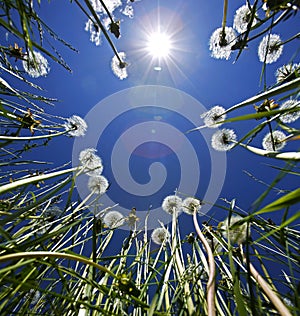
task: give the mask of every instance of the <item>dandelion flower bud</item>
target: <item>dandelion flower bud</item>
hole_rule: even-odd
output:
[[[262,40],[259,45],[258,52],[259,59],[261,62],[265,62],[266,64],[270,64],[275,62],[278,60],[282,53],[283,49],[283,45],[281,44],[281,40],[279,35],[275,34],[270,34],[265,36],[264,36]]]
[[[80,117],[76,115],[74,115],[69,118],[66,119],[66,123],[64,125],[66,131],[68,131],[68,134],[75,137],[84,136],[87,129],[87,125],[85,121]]]
[[[276,151],[280,150],[285,146],[286,142],[282,140],[286,139],[286,135],[281,131],[274,131],[271,133],[266,134],[264,138],[263,137],[262,145],[265,150],[270,151]]]
[[[169,239],[170,235],[167,229],[162,227],[160,227],[155,229],[154,229],[151,235],[151,238],[154,243],[159,245],[165,242]]]
[[[173,214],[174,212],[178,215],[180,213],[182,206],[182,199],[179,197],[175,195],[170,195],[172,196],[167,196],[163,201],[162,205],[162,209],[166,212],[170,214]]]
[[[226,114],[224,114],[225,110],[222,106],[217,105],[217,106],[212,107],[210,110],[202,114],[200,117],[203,118],[205,126],[211,128],[216,128],[222,124],[217,124],[220,122],[226,119]]]
[[[292,112],[288,113],[284,113],[278,118],[284,123],[290,123],[294,122],[299,119],[300,115],[300,103],[298,100],[294,100],[290,99],[292,100],[286,100],[288,101],[284,102],[280,108],[280,110],[289,109],[297,109],[297,111]]]
[[[122,80],[128,77],[126,66],[128,65],[125,63],[126,55],[124,52],[120,52],[119,55],[120,59],[121,57],[122,63],[115,55],[112,59],[111,64],[111,68],[114,74],[121,80]]]
[[[25,56],[23,62],[22,60],[23,67],[26,73],[30,76],[34,78],[37,78],[41,76],[45,76],[49,73],[50,69],[48,62],[46,58],[42,56],[40,52],[33,51],[33,53],[29,52],[28,56],[29,57]]]
[[[123,215],[120,212],[116,211],[110,211],[104,216],[103,221],[106,226],[111,229],[117,228],[123,225],[125,221],[125,219]]]
[[[242,33],[246,31],[247,29],[248,24],[250,21],[250,17],[251,19],[252,12],[248,5],[242,5],[238,10],[237,8],[236,13],[234,17],[234,21],[233,26],[237,31],[237,32]],[[254,18],[252,24],[252,26],[256,24],[257,21],[256,18]]]
[[[62,214],[62,210],[57,206],[51,206],[47,208],[47,209],[43,211],[43,217],[44,217],[48,219],[52,219],[58,217]]]
[[[104,176],[100,175],[101,176],[92,176],[89,178],[88,185],[89,190],[94,193],[97,194],[101,195],[105,193],[107,190],[109,186],[109,184],[107,180]]]
[[[300,63],[296,63],[296,64],[289,63],[289,64],[283,66],[277,69],[275,74],[277,83],[284,83],[299,77],[300,71]]]
[[[220,130],[219,130],[213,134],[211,142],[213,148],[218,151],[227,151],[231,149],[236,141],[236,135],[233,129],[222,129]]]
[[[188,214],[193,215],[194,211],[198,212],[200,210],[201,206],[201,201],[195,198],[191,197],[187,197],[187,198],[183,200],[182,204],[182,208],[183,212],[187,213]]]
[[[101,174],[103,170],[103,166],[101,158],[97,155],[95,153],[97,150],[93,148],[88,148],[86,149],[81,151],[79,155],[79,159],[84,169],[90,177],[91,176],[96,176],[101,175]]]
[[[211,55],[213,58],[220,59],[224,59],[228,60],[230,57],[232,51],[231,48],[235,43],[236,41],[236,34],[233,28],[231,27],[225,27],[225,31],[221,28],[216,29],[213,33],[210,38],[209,45],[209,50],[211,51]]]
[[[221,226],[222,233],[224,238],[228,239],[230,242],[230,244],[241,244],[246,240],[247,236],[247,223],[243,223],[239,225],[234,225],[238,222],[243,219],[241,216],[237,215],[233,215],[230,219],[228,218],[225,219]]]

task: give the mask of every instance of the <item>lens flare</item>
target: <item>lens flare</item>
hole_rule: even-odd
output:
[[[147,49],[150,55],[156,58],[165,58],[169,56],[172,47],[170,37],[168,34],[159,32],[155,32],[151,34],[150,33],[147,44]]]

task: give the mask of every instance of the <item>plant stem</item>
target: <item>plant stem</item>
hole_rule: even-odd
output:
[[[247,262],[247,259],[243,251],[242,245],[241,247],[240,245],[241,254],[242,252],[243,261],[245,265],[249,264],[250,273],[260,286],[264,292],[273,304],[281,316],[293,316],[277,295],[271,288],[269,285],[263,278],[255,268],[252,264],[251,262]]]
[[[198,211],[194,210],[193,217],[194,225],[197,233],[199,237],[205,248],[208,255],[209,271],[209,278],[207,284],[207,296],[208,312],[208,316],[214,316],[216,315],[215,304],[215,270],[216,272],[214,257],[211,249],[206,239],[202,233],[197,220],[197,212]]]

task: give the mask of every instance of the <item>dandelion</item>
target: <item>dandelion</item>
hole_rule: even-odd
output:
[[[84,136],[87,129],[87,125],[85,121],[80,117],[76,115],[71,116],[71,117],[66,119],[66,123],[64,125],[66,131],[68,131],[68,134],[71,136],[75,137]]]
[[[270,151],[276,151],[280,150],[285,146],[286,142],[282,140],[286,139],[286,135],[281,131],[274,131],[271,133],[266,134],[264,138],[263,137],[262,145],[265,150]]]
[[[180,213],[182,206],[182,199],[176,195],[172,195],[165,197],[165,198],[162,203],[162,209],[166,212],[170,214],[173,214],[174,212],[178,215]]]
[[[95,153],[97,150],[93,148],[88,148],[86,149],[81,151],[79,155],[79,160],[82,165],[89,176],[100,176],[103,170],[103,166],[101,158],[97,155]]]
[[[29,57],[25,56],[23,62],[22,60],[23,67],[26,73],[30,76],[34,78],[37,78],[41,76],[45,76],[49,73],[50,69],[47,59],[40,54],[42,53],[35,51],[31,52],[29,52],[28,56]]]
[[[89,178],[88,185],[89,190],[94,193],[97,194],[101,195],[105,193],[107,190],[109,186],[109,184],[107,180],[104,176],[100,175],[101,176],[92,176]]]
[[[111,229],[117,228],[123,225],[125,221],[125,219],[123,215],[120,212],[116,211],[110,211],[104,216],[103,221],[106,226]]]
[[[122,15],[123,13],[126,17],[127,16],[132,19],[134,16],[134,11],[132,6],[130,5],[126,5],[124,9],[122,11]]]
[[[105,5],[109,12],[111,13],[117,8],[122,5],[122,1],[120,0],[107,0],[109,1],[105,1]],[[94,10],[97,12],[101,13],[105,13],[106,15],[106,11],[102,5],[100,1],[101,0],[91,0],[91,4]]]
[[[299,77],[300,71],[300,63],[294,63],[296,64],[290,63],[286,65],[281,66],[283,67],[278,68],[275,74],[277,83],[284,83],[296,78]]]
[[[241,216],[237,215],[233,215],[230,219],[228,218],[225,219],[221,226],[223,237],[229,240],[231,244],[241,244],[246,240],[247,236],[247,223],[243,223],[239,225],[234,225],[238,222],[243,219]]]
[[[231,48],[235,43],[236,41],[236,34],[233,28],[231,27],[225,27],[224,33],[222,28],[219,28],[214,31],[210,38],[209,45],[209,50],[211,51],[211,55],[213,58],[220,59],[224,59],[228,60],[230,57],[232,51]]]
[[[200,117],[203,118],[205,126],[211,128],[216,128],[222,124],[217,124],[220,122],[226,119],[225,109],[221,106],[218,105],[213,107],[210,110],[202,114]]]
[[[290,123],[294,122],[299,119],[300,115],[300,102],[297,100],[290,99],[292,100],[288,100],[281,105],[280,110],[289,109],[297,109],[297,111],[292,112],[288,113],[284,113],[278,118],[284,123]]]
[[[244,5],[237,9],[234,17],[234,21],[233,26],[237,31],[237,32],[242,33],[246,31],[252,14],[251,7],[250,9],[248,5]],[[257,21],[256,18],[254,18],[252,24],[253,25],[255,25]]]
[[[191,197],[188,197],[184,199],[182,203],[182,208],[183,212],[187,213],[188,214],[193,215],[194,211],[198,212],[200,210],[201,206],[201,201],[195,198]]]
[[[220,130],[219,130],[213,134],[211,142],[213,148],[218,151],[227,151],[231,149],[236,141],[236,135],[233,129],[222,129]]]
[[[51,206],[49,207],[45,210],[43,212],[43,216],[48,219],[50,218],[53,219],[60,216],[62,214],[62,210],[57,206]]]
[[[281,55],[283,50],[283,45],[281,44],[281,40],[279,35],[275,34],[271,34],[264,36],[262,40],[259,45],[258,52],[259,59],[261,62],[265,62],[266,64],[270,64],[276,62]]]
[[[90,19],[86,22],[85,27],[85,29],[84,30],[90,33],[90,40],[93,44],[94,42],[96,46],[102,45],[101,44],[101,31],[99,27]]]
[[[126,55],[124,52],[120,52],[119,55],[119,56],[122,61],[122,62],[115,56],[112,58],[111,65],[112,70],[115,75],[121,80],[125,79],[128,76],[126,67],[127,65],[126,61],[125,63]]]
[[[165,242],[170,238],[170,234],[166,228],[160,227],[155,229],[154,229],[151,235],[151,238],[154,243],[159,245],[164,243]]]

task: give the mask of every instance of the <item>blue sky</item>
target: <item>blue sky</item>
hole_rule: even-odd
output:
[[[119,51],[126,51],[128,64],[128,79],[120,81],[111,71],[110,64],[113,53],[103,37],[101,46],[97,47],[89,41],[89,34],[83,30],[86,19],[76,5],[65,1],[42,2],[39,15],[64,39],[80,51],[76,54],[58,43],[54,43],[61,54],[73,71],[72,75],[54,62],[50,62],[51,70],[47,78],[38,79],[37,83],[46,89],[46,96],[55,97],[61,100],[48,112],[67,117],[76,114],[84,117],[98,102],[125,89],[132,88],[142,85],[154,85],[165,86],[179,90],[195,99],[208,109],[213,106],[219,104],[227,108],[263,90],[263,85],[260,81],[262,65],[258,60],[257,51],[259,40],[254,40],[234,64],[235,52],[229,61],[211,59],[208,48],[209,39],[213,31],[222,24],[223,1],[199,1],[195,0],[185,1],[174,0],[158,1],[142,0],[134,3],[135,15],[133,19],[122,17],[121,28],[121,38],[114,41]],[[269,184],[278,172],[265,164],[280,166],[285,164],[273,160],[263,159],[240,148],[236,148],[227,154],[226,179],[220,196],[229,200],[236,198],[238,206],[246,211],[250,211],[251,203],[267,188],[245,174],[243,170],[250,172],[255,177]],[[168,174],[168,181],[161,191],[147,199],[147,205],[159,205],[165,195],[172,194],[180,177],[178,173],[178,161],[176,154],[145,157],[139,154],[137,150],[131,159],[132,176],[137,182],[146,183],[149,176],[148,171],[149,165],[155,161],[165,164]],[[109,167],[111,144],[118,139],[118,128],[122,131],[138,122],[151,120],[146,114],[133,111],[123,115],[119,120],[109,127],[99,143],[97,149],[104,162],[104,174],[112,184],[116,184]],[[173,35],[174,47],[172,54],[172,62],[161,61],[162,71],[153,70],[158,62],[147,55],[144,49],[146,34],[156,28],[158,24]],[[54,139],[50,147],[39,154],[42,159],[52,158],[56,165],[72,160],[73,138]],[[202,195],[209,180],[211,165],[207,154],[208,150],[201,137],[190,135],[192,143],[199,158],[199,164],[203,178],[197,194]],[[293,55],[299,48],[299,43],[294,41],[285,45],[283,53],[278,62],[267,66],[266,73],[267,86],[275,83],[275,72],[278,67],[294,58],[295,63],[300,61]],[[284,40],[294,34],[299,25],[299,17],[294,17],[275,28],[274,32],[280,34]],[[146,207],[138,198],[132,200],[116,187],[116,191],[110,191],[110,197],[120,204],[123,198],[126,209],[131,206]],[[257,124],[257,121],[228,124],[241,136]],[[232,27],[234,11],[245,2],[229,2],[227,25]],[[180,127],[183,133],[190,128],[187,122],[173,115],[168,122]],[[145,152],[170,150],[166,147],[153,143],[139,150]],[[295,187],[297,178],[291,177],[279,184],[280,188],[287,189]],[[221,210],[214,208],[211,212],[219,219],[224,219],[227,215]],[[249,106],[235,113],[239,115],[255,111]],[[263,135],[259,135],[254,143],[259,146]],[[182,225],[183,232],[189,232],[189,227]],[[201,125],[200,113],[194,113]],[[167,114],[157,110],[156,116]],[[103,108],[104,117],[109,109]]]

